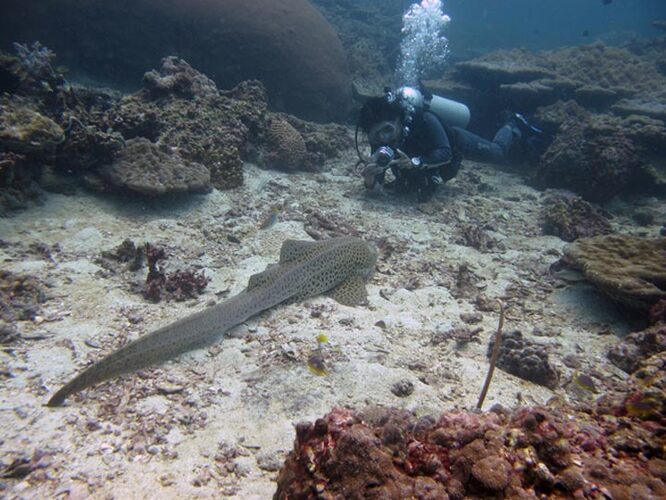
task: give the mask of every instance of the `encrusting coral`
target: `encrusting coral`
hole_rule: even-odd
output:
[[[666,238],[649,238],[627,235],[612,234],[598,237],[580,239],[564,248],[563,263],[569,266],[582,271],[587,279],[614,300],[631,308],[646,310],[660,300],[666,298]]]
[[[144,137],[128,140],[125,147],[111,165],[102,167],[97,171],[102,178],[116,188],[124,188],[131,191],[149,195],[161,195],[169,193],[198,192],[204,193],[210,191],[210,174],[207,168],[200,164],[184,160],[176,155],[170,155],[159,150],[157,146]]]
[[[610,223],[606,214],[580,197],[567,192],[553,193],[544,199],[542,206],[542,226],[544,234],[556,236],[565,241],[571,242],[579,238],[601,235],[612,232]]]

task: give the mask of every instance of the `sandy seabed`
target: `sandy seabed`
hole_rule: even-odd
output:
[[[280,173],[246,165],[245,187],[180,201],[131,201],[79,192],[76,196],[46,195],[43,204],[0,220],[1,269],[35,275],[48,284],[49,296],[34,321],[19,322],[21,338],[0,350],[0,461],[6,465],[16,458],[37,456],[38,467],[24,479],[0,479],[0,495],[9,498],[208,498],[271,498],[278,469],[293,444],[295,422],[320,418],[334,406],[390,405],[408,409],[422,415],[475,406],[487,369],[486,349],[499,321],[494,299],[502,299],[508,306],[505,330],[517,330],[545,347],[560,373],[560,388],[553,391],[497,370],[484,409],[498,403],[510,407],[570,398],[567,383],[576,369],[593,375],[601,390],[627,377],[606,359],[605,350],[632,327],[600,293],[584,282],[566,282],[548,273],[566,243],[541,232],[539,218],[543,194],[527,186],[519,172],[471,162],[426,205],[407,197],[367,195],[353,171],[351,154],[331,164],[325,173]],[[377,271],[369,283],[369,305],[351,308],[322,297],[277,307],[252,318],[209,348],[190,352],[171,362],[95,386],[73,397],[61,408],[43,407],[50,395],[82,368],[128,341],[243,290],[250,275],[277,260],[281,244],[286,238],[311,239],[306,229],[326,235],[335,227],[355,231],[381,248]],[[112,249],[128,238],[137,243],[152,242],[167,247],[169,267],[200,267],[212,281],[197,300],[151,304],[131,290],[127,272],[113,273],[98,264],[101,251]],[[618,201],[611,223],[617,232],[657,234],[658,227],[636,227]],[[306,366],[322,332],[330,339],[323,347],[329,374],[317,377]],[[463,344],[443,339],[449,330],[480,328],[478,339]],[[258,229],[272,205],[285,204],[276,224],[265,230]],[[33,244],[58,245],[50,259],[30,251]],[[664,201],[643,199],[644,209],[664,214]],[[415,389],[402,398],[391,390],[397,382]],[[469,245],[469,233],[483,236],[480,251]]]

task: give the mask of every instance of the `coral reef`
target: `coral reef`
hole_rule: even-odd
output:
[[[564,247],[563,263],[583,272],[586,278],[615,301],[632,308],[647,310],[657,302],[666,298],[666,238],[654,239],[636,236],[611,234],[592,238],[580,239]]]
[[[609,126],[602,121],[592,119],[584,120],[575,119],[568,121],[561,125],[553,142],[541,157],[535,176],[535,181],[539,187],[563,188],[573,191],[590,201],[606,201],[624,190],[631,180],[638,172],[643,162],[634,143],[622,128]]]
[[[22,98],[14,96],[12,97],[3,97],[0,103],[0,148],[7,151],[34,156],[53,155],[57,146],[63,142],[65,138],[63,129],[57,123],[33,109],[30,102]]]
[[[633,373],[638,369],[642,361],[651,356],[666,351],[666,324],[658,324],[641,331],[629,334],[616,344],[609,349],[608,358],[617,366],[628,373]]]
[[[183,158],[192,162],[200,163],[209,169],[212,184],[219,189],[228,189],[242,185],[242,156],[246,154],[251,139],[260,129],[267,104],[265,91],[259,82],[244,82],[228,92],[212,93],[212,87],[193,83],[205,81],[206,77],[197,72],[183,61],[167,57],[162,63],[164,69],[148,73],[170,75],[169,81],[177,80],[192,93],[192,88],[204,88],[199,96],[193,94],[188,98],[181,97],[182,90],[166,86],[156,95],[149,87],[124,98],[108,113],[108,122],[126,138],[145,137],[177,152]]]
[[[340,2],[329,0],[312,0],[324,16],[334,28],[340,38],[348,59],[354,87],[364,94],[380,94],[383,87],[393,76],[393,65],[398,56],[401,37],[401,25],[405,4],[398,0],[387,0],[378,4],[373,1]]]
[[[288,171],[300,169],[304,166],[306,155],[306,147],[305,142],[301,134],[288,122],[278,117],[271,117],[266,120],[266,137],[262,160],[265,165],[269,167]]]
[[[128,140],[125,147],[120,153],[112,164],[98,169],[98,175],[112,186],[147,195],[161,195],[171,193],[198,192],[210,192],[210,173],[207,168],[200,164],[187,161],[175,155],[169,155],[161,151],[147,139],[142,138]]]
[[[40,165],[27,161],[24,155],[8,152],[0,152],[0,214],[4,214],[6,211],[21,208],[27,205],[28,200],[39,197],[40,192],[39,186],[37,182],[41,174],[41,169]]]
[[[341,153],[350,149],[354,144],[352,135],[350,131],[346,126],[333,123],[325,124],[319,124],[302,120],[292,115],[284,114],[273,114],[278,116],[286,121],[299,132],[305,142],[306,150],[305,164],[311,166],[322,165],[325,160],[338,157]]]
[[[156,98],[162,95],[169,94],[173,94],[177,96],[187,98],[213,96],[218,95],[218,90],[214,82],[203,74],[195,70],[186,61],[174,56],[170,56],[163,59],[159,70],[153,70],[145,73],[143,78],[144,84],[144,88],[149,91],[152,97]]]
[[[567,192],[559,192],[546,197],[542,204],[542,226],[544,234],[556,236],[565,241],[571,242],[579,238],[608,234],[612,231],[607,214],[579,197]]]
[[[549,361],[548,353],[544,346],[533,342],[526,338],[518,331],[504,333],[501,342],[497,366],[507,372],[529,381],[554,389],[559,385],[559,373]],[[490,359],[494,344],[494,338],[489,343],[487,355]]]
[[[444,413],[436,420],[431,417],[417,418],[404,410],[375,408],[360,412],[337,408],[313,423],[297,423],[295,444],[279,474],[275,499],[300,498],[419,498],[437,499],[487,498],[595,498],[603,496],[613,498],[666,496],[663,421],[644,422],[628,416],[617,417],[610,413],[595,412],[585,413],[568,408],[526,407],[510,412],[499,409],[487,413],[453,412]]]
[[[462,80],[478,80],[500,84],[508,84],[545,78],[552,78],[556,76],[555,70],[548,69],[541,58],[542,54],[538,55],[523,49],[495,51],[483,56],[467,61],[459,62],[455,66],[459,73]]]
[[[137,84],[137,77],[166,53],[178,54],[215,81],[220,88],[230,88],[245,80],[256,79],[264,84],[275,107],[311,120],[322,121],[345,118],[351,105],[351,85],[346,58],[340,40],[332,28],[315,7],[306,0],[286,0],[279,2],[268,0],[175,0],[165,4],[147,0],[138,0],[132,4],[132,15],[128,16],[127,9],[103,0],[48,2],[37,5],[16,0],[6,0],[3,10],[7,13],[0,20],[0,40],[3,46],[25,38],[26,34],[41,41],[61,55],[62,63],[71,66],[84,75],[100,81],[116,82],[131,88]]]
[[[652,96],[652,104],[665,101],[655,94],[655,89],[663,88],[664,79],[655,66],[654,62],[633,53],[625,48],[611,47],[599,42],[591,44],[535,53],[521,49],[495,51],[477,58],[457,64],[454,77],[465,82],[470,82],[498,93],[493,99],[508,100],[508,106],[522,105],[523,111],[532,111],[538,107],[548,105],[560,100],[574,99],[581,106],[592,109],[606,108],[625,99],[630,99],[640,95],[645,97]],[[529,103],[522,103],[521,99],[525,97],[525,91],[532,97]],[[653,110],[644,109],[636,112],[653,116]],[[527,104],[531,109],[523,108]]]

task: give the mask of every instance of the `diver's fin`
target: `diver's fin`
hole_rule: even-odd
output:
[[[364,303],[367,299],[367,291],[365,285],[365,281],[361,276],[353,275],[346,279],[337,286],[327,293],[327,295],[342,305],[353,306]]]
[[[276,264],[269,264],[265,270],[255,274],[251,275],[248,281],[247,290],[251,290],[259,286],[262,286],[269,283],[274,280],[279,273],[280,266]]]
[[[290,240],[285,240],[281,248],[280,254],[279,263],[282,264],[299,260],[306,258],[317,252],[324,242],[314,241]]]

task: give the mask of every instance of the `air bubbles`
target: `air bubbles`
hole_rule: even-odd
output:
[[[448,39],[443,35],[443,31],[450,21],[450,17],[442,12],[442,0],[423,0],[419,3],[413,4],[403,16],[403,23],[400,59],[398,65],[397,74],[403,85],[416,85],[425,72],[431,73],[442,68],[448,59]]]

